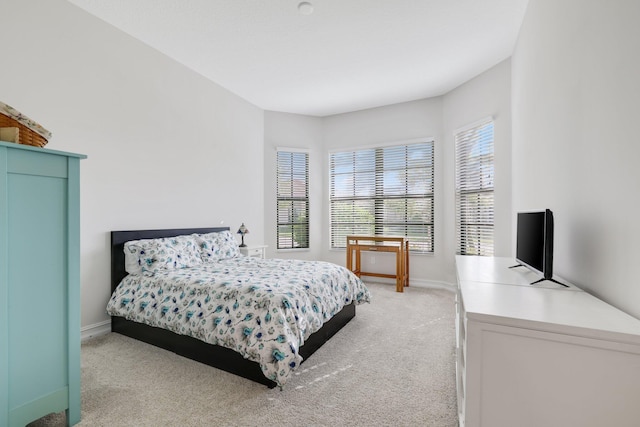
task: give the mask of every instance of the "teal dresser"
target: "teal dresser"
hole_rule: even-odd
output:
[[[80,374],[79,185],[79,161],[87,156],[3,142],[0,142],[0,426],[22,426],[49,413],[66,411],[67,425],[74,425],[80,421]]]

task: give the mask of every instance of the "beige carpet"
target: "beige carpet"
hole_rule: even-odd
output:
[[[455,390],[454,343],[454,295],[448,291],[411,287],[401,294],[391,285],[369,284],[373,297],[372,303],[357,308],[356,318],[304,363],[282,391],[263,386],[126,337],[113,333],[87,341],[82,345],[82,420],[80,426],[370,426],[457,426]],[[65,426],[65,417],[63,413],[47,416],[28,427]]]

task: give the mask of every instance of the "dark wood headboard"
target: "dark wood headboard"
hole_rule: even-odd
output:
[[[153,230],[111,231],[111,292],[113,292],[118,285],[127,274],[125,267],[124,244],[128,241],[143,239],[149,239],[165,237],[174,237],[180,235],[187,235],[195,233],[200,234],[229,230],[229,227],[212,227],[208,228],[169,229]]]

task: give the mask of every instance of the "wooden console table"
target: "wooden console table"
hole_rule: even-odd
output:
[[[409,285],[409,241],[404,237],[366,236],[347,236],[347,255],[346,264],[347,268],[359,277],[364,276],[370,276],[396,279],[396,292],[403,292],[403,288]],[[391,252],[396,254],[396,270],[395,274],[389,274],[365,272],[361,270],[361,251],[384,252]],[[353,264],[354,256],[355,251],[355,268]]]

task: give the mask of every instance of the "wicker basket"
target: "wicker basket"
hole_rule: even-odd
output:
[[[28,127],[22,124],[16,120],[0,112],[0,127],[15,127],[19,128],[19,138],[18,143],[21,144],[34,146],[41,147],[45,146],[48,142],[44,137],[32,130]]]

